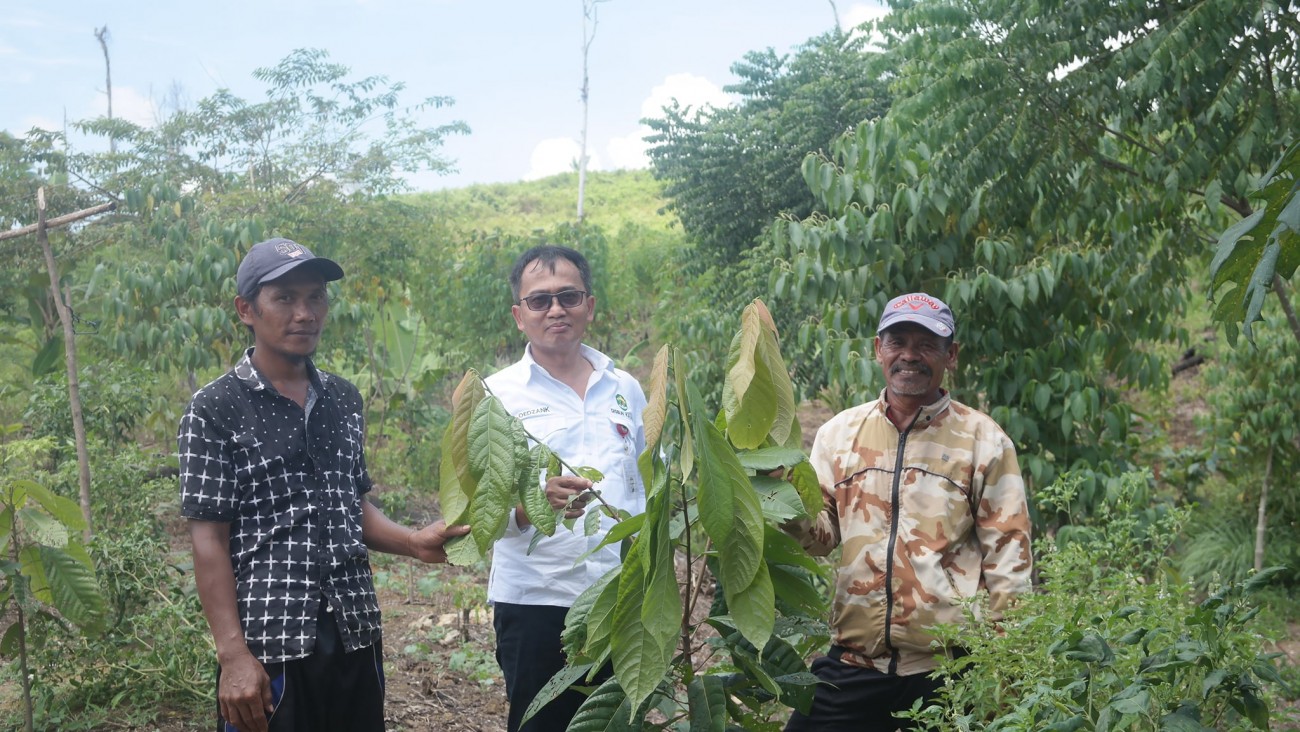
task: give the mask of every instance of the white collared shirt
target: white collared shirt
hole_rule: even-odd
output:
[[[584,400],[534,361],[528,346],[521,360],[484,380],[509,413],[520,419],[528,431],[573,467],[590,466],[602,472],[605,478],[594,486],[606,502],[635,515],[645,512],[645,491],[635,463],[646,445],[642,417],[646,401],[642,388],[629,373],[616,368],[609,357],[583,344],[581,355],[594,366]],[[530,555],[527,551],[536,530],[532,525],[521,530],[512,511],[505,535],[494,546],[488,593],[490,602],[570,607],[579,594],[619,563],[619,544],[605,547],[575,566],[575,560],[599,544],[616,522],[603,516],[600,533],[585,537],[581,518],[571,532],[560,523],[552,537],[543,537]]]

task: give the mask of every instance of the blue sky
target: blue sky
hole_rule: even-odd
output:
[[[460,119],[471,125],[471,135],[450,139],[444,149],[460,171],[449,176],[414,178],[417,189],[535,178],[571,168],[582,126],[581,85],[582,0],[238,0],[185,2],[61,0],[6,0],[0,22],[0,128],[19,136],[35,125],[59,130],[64,123],[105,113],[103,56],[93,29],[108,26],[115,114],[146,125],[157,118],[158,105],[173,87],[192,103],[224,87],[250,100],[259,98],[265,87],[250,76],[254,68],[273,65],[295,48],[322,48],[357,76],[381,74],[407,85],[408,102],[436,94],[454,97],[455,107],[430,114],[428,124]],[[748,51],[771,47],[782,53],[834,26],[836,12],[845,27],[881,14],[875,0],[699,0],[609,0],[599,5],[599,22],[590,55],[590,152],[596,169],[644,166],[641,117],[654,115],[670,97],[694,104],[726,104],[721,88],[735,81],[728,68]]]

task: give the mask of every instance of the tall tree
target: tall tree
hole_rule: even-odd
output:
[[[686,352],[693,373],[705,384],[720,384],[728,344],[737,324],[734,303],[748,301],[765,293],[774,253],[770,248],[758,248],[764,231],[778,215],[803,218],[813,212],[818,202],[801,178],[798,165],[807,153],[827,149],[836,138],[862,120],[881,116],[890,104],[884,75],[872,65],[875,54],[867,50],[864,38],[832,31],[809,40],[790,55],[778,55],[773,49],[749,53],[731,68],[738,80],[725,89],[738,98],[735,106],[693,109],[674,104],[664,110],[664,118],[648,120],[654,175],[665,183],[665,192],[693,247],[683,264],[688,279],[682,285],[697,301],[715,306],[670,312],[671,321],[660,325]],[[792,333],[807,309],[785,306],[773,312],[782,333]],[[801,348],[790,361],[804,387],[815,378],[812,371],[818,368]]]
[[[826,155],[806,160],[803,174],[827,213],[782,228],[791,262],[776,278],[778,292],[822,304],[801,335],[822,351],[828,377],[865,396],[879,385],[870,365],[872,327],[889,295],[921,288],[944,296],[961,316],[962,368],[955,383],[959,396],[988,408],[1026,453],[1025,466],[1034,481],[1048,480],[1061,469],[1122,461],[1132,416],[1116,389],[1161,386],[1165,368],[1141,344],[1175,337],[1172,324],[1184,298],[1188,257],[1207,253],[1219,220],[1248,210],[1246,191],[1276,156],[1276,131],[1296,129],[1296,19],[1274,3],[1250,5],[1224,0],[1189,3],[1034,2],[1027,0],[900,0],[886,25],[896,101],[883,121],[863,125]],[[1095,481],[1082,500],[1094,500],[1103,486]]]
[[[816,202],[799,175],[799,163],[807,153],[826,149],[833,140],[862,121],[882,115],[890,104],[885,80],[871,65],[873,54],[866,50],[864,38],[833,31],[809,40],[790,55],[778,55],[773,49],[751,52],[731,67],[738,80],[724,89],[739,99],[732,107],[695,109],[674,104],[664,109],[664,118],[645,120],[653,131],[649,153],[655,176],[665,182],[665,192],[704,263],[734,263],[742,252],[753,247],[760,233],[780,213],[803,217],[811,213]]]

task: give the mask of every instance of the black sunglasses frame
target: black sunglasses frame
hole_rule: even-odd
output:
[[[554,293],[535,293],[521,299],[516,302],[523,304],[530,310],[537,312],[543,312],[550,309],[557,300],[565,310],[580,307],[591,294],[582,290],[570,289]],[[579,297],[577,301],[571,305],[566,305],[562,298],[576,293]],[[541,302],[544,297],[544,305],[540,307],[535,307],[534,302]]]

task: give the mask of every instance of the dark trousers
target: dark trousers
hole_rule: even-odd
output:
[[[382,643],[378,643],[347,654],[333,614],[325,611],[326,603],[322,602],[322,609],[318,617],[316,646],[312,654],[305,658],[278,663],[263,664],[271,682],[275,710],[269,718],[269,732],[384,732],[384,687]],[[222,720],[218,711],[217,732],[236,732],[235,728]],[[220,671],[218,667],[217,683],[220,687]]]
[[[507,732],[563,732],[587,696],[571,688],[556,698],[521,726],[522,717],[538,691],[566,664],[561,638],[568,607],[511,604],[494,602],[493,622],[496,638],[496,659],[503,672],[509,707]]]
[[[912,729],[907,721],[893,718],[894,713],[910,709],[916,700],[933,697],[944,682],[925,674],[898,676],[846,664],[832,657],[822,657],[813,661],[811,671],[819,679],[810,713],[805,715],[795,710],[785,728],[785,732],[894,732],[899,729]]]

